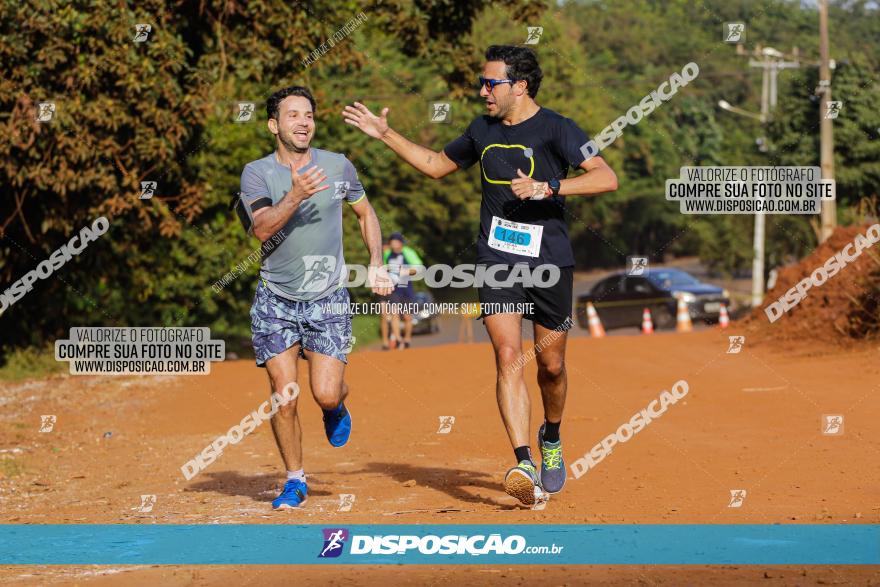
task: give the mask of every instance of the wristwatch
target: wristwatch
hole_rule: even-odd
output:
[[[547,182],[553,196],[558,196],[561,186],[560,179],[552,179]]]

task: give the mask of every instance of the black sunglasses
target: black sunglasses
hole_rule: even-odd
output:
[[[491,92],[498,85],[508,83],[513,84],[518,80],[510,79],[498,79],[484,78],[483,76],[479,76],[479,88],[482,89],[488,85],[488,90]]]

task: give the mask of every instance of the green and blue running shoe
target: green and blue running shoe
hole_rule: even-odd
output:
[[[537,471],[533,463],[524,459],[518,465],[507,472],[504,481],[504,488],[506,493],[516,498],[522,503],[526,505],[533,506],[536,502],[540,500],[543,493]]]
[[[565,483],[567,474],[562,454],[561,440],[551,443],[543,440],[545,427],[542,423],[538,433],[538,445],[540,449],[542,461],[539,479],[544,490],[550,494],[554,494],[561,491]]]

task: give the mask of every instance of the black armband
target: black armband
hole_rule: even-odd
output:
[[[233,197],[230,207],[230,209],[234,209],[244,229],[249,235],[253,235],[254,219],[253,213],[260,209],[267,207],[271,207],[273,204],[271,199],[267,197],[262,197],[250,203],[246,202],[242,197],[241,192],[237,192]]]

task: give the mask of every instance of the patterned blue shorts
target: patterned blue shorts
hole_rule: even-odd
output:
[[[323,298],[311,301],[293,301],[276,295],[259,279],[251,312],[252,338],[257,366],[264,367],[269,359],[300,343],[300,356],[305,357],[303,349],[329,356],[347,363],[346,355],[350,352],[353,343],[351,317],[349,312],[339,310],[348,307],[350,299],[347,289],[341,288]]]

